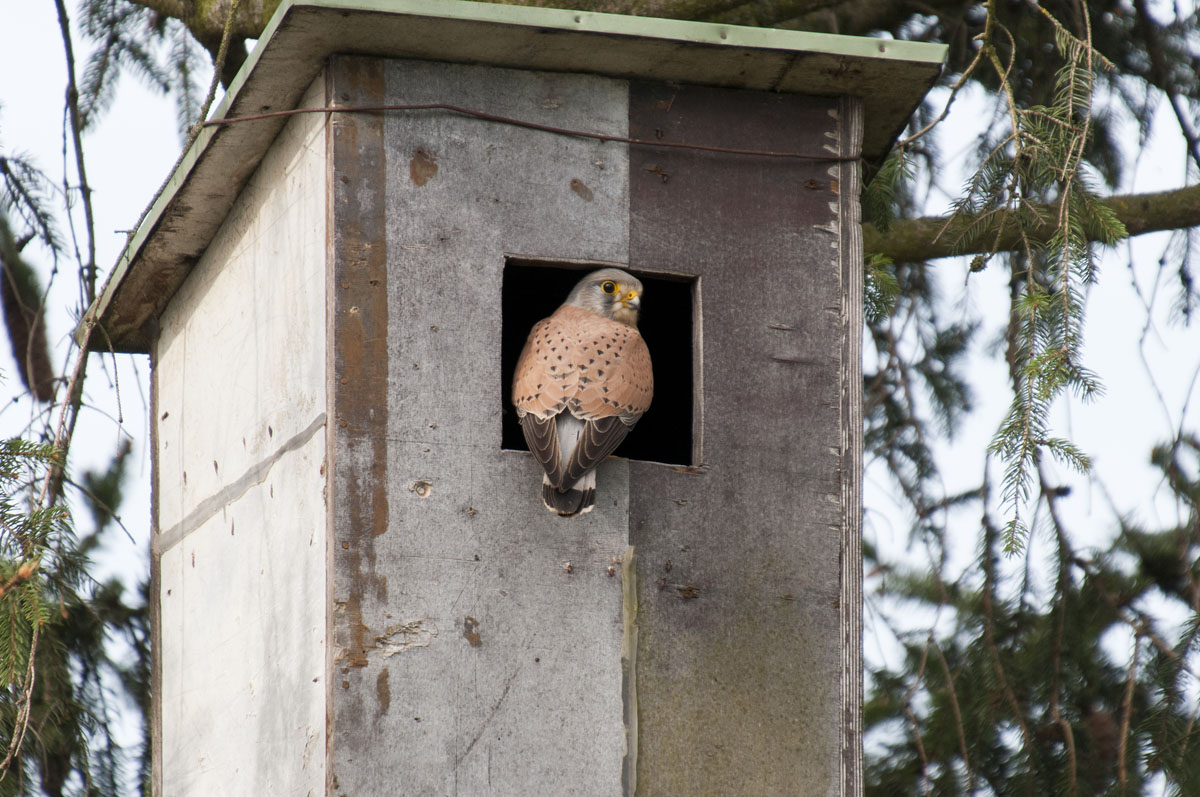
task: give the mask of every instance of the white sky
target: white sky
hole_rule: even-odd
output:
[[[88,467],[105,467],[125,435],[133,444],[120,515],[128,534],[109,529],[105,548],[98,552],[92,575],[100,582],[119,575],[126,587],[126,600],[137,603],[136,584],[149,573],[150,485],[148,406],[148,357],[121,355],[114,357],[91,355],[87,385],[88,408],[81,414],[71,454],[71,474],[78,476]],[[97,238],[97,263],[105,276],[124,247],[125,235],[118,231],[132,227],[167,175],[180,149],[173,104],[126,76],[111,110],[84,138],[87,173],[93,191]],[[66,66],[55,6],[49,2],[8,3],[0,15],[0,154],[30,156],[61,187],[64,170],[63,125]],[[74,260],[62,259],[49,304],[48,333],[59,368],[65,363],[78,305]],[[23,433],[39,410],[27,400],[0,404],[0,436],[7,437]],[[0,390],[13,397],[22,391],[8,344],[0,345]],[[133,756],[141,741],[140,725],[132,714],[115,729],[119,742]],[[54,262],[49,252],[34,241],[24,251],[25,258],[42,273],[43,284]],[[91,48],[78,35],[78,19],[72,20],[79,73]],[[79,534],[92,531],[92,519],[86,511],[77,511],[74,516]],[[127,783],[133,783],[134,770],[126,768]],[[64,222],[60,232],[67,237],[71,231]]]
[[[131,76],[125,76],[110,110],[83,140],[96,220],[97,263],[106,275],[126,243],[122,230],[132,227],[161,184],[177,156],[180,145],[172,103]],[[4,22],[0,26],[0,130],[0,153],[28,155],[61,186],[64,160],[62,137],[66,66],[54,3],[13,3],[3,12]],[[131,588],[148,570],[149,494],[147,357],[116,355],[119,404],[112,378],[114,358],[93,355],[89,364],[88,397],[93,409],[83,412],[72,453],[72,472],[105,465],[116,449],[120,433],[132,436],[134,458],[120,515],[133,540],[111,532],[98,577],[109,571],[122,574]],[[77,312],[75,262],[63,259],[49,306],[49,337],[56,349],[55,363],[63,364]],[[0,408],[0,436],[19,434],[30,421],[33,410],[26,401]],[[9,395],[20,393],[20,384],[8,346],[4,344],[0,365]],[[23,254],[44,275],[53,263],[50,253],[34,241]],[[77,72],[81,72],[91,47],[78,35],[79,21],[74,19]],[[90,516],[79,515],[76,520],[80,532],[91,530]],[[124,418],[123,433],[114,420],[119,412]],[[62,224],[64,237],[71,231]]]

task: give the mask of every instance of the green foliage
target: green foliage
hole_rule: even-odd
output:
[[[864,222],[873,224],[882,232],[886,233],[898,209],[904,200],[904,194],[907,183],[912,177],[911,162],[898,150],[889,156],[870,181],[865,184],[861,196],[861,208]],[[877,324],[890,315],[895,308],[900,289],[890,258],[867,252],[865,260],[864,284],[865,314],[868,324]]]
[[[1186,524],[1152,532],[1123,524],[1111,552],[1088,556],[1072,548],[1056,507],[1067,492],[1049,489],[1045,494],[1052,583],[1040,588],[1031,580],[1001,576],[1003,535],[986,521],[978,565],[946,584],[940,571],[889,566],[883,588],[910,612],[935,611],[951,629],[943,633],[909,632],[902,634],[904,665],[868,673],[873,687],[865,711],[866,722],[887,740],[868,768],[868,793],[888,796],[912,794],[1144,794],[1156,775],[1164,775],[1180,794],[1198,793],[1200,768],[1195,765],[1200,737],[1194,698],[1200,630],[1193,607],[1200,594],[1199,478],[1194,467],[1172,473],[1180,461],[1200,454],[1195,438],[1157,448],[1156,458],[1176,497],[1189,508]],[[1163,603],[1191,618],[1180,628],[1156,618],[1145,607]]]
[[[1081,365],[1084,307],[1082,290],[1095,280],[1092,238],[1109,245],[1126,236],[1124,228],[1111,212],[1098,202],[1082,165],[1091,137],[1091,109],[1095,68],[1108,63],[1086,41],[1076,37],[1046,13],[1061,62],[1048,104],[1021,107],[1010,84],[1014,64],[1001,62],[996,43],[1014,38],[990,15],[979,47],[999,78],[1010,125],[991,146],[954,210],[968,220],[961,238],[975,244],[1017,233],[1017,251],[1004,253],[1014,274],[1008,357],[1013,391],[1012,403],[989,448],[1005,467],[1001,496],[1008,518],[1003,531],[1005,552],[1020,552],[1029,533],[1026,517],[1038,461],[1044,452],[1084,473],[1091,466],[1086,455],[1068,441],[1052,435],[1047,417],[1056,400],[1067,390],[1090,399],[1101,391],[1097,377]],[[1048,224],[1053,231],[1047,241],[1041,235]],[[1047,218],[1046,207],[1054,208],[1054,218]]]
[[[14,360],[18,365],[18,372],[28,392],[42,402],[51,401],[54,393],[55,374],[51,364],[45,332],[44,294],[35,271],[21,255],[22,243],[15,240],[0,202],[0,305]]]
[[[0,795],[129,794],[125,764],[129,756],[114,739],[117,716],[149,711],[149,642],[144,591],[130,600],[121,582],[98,583],[91,577],[93,556],[118,513],[130,447],[126,440],[109,463],[71,482],[65,452],[13,440],[0,449],[0,611],[3,622],[0,646],[0,756]],[[120,73],[135,73],[160,90],[174,90],[179,97],[195,96],[173,71],[157,63],[163,43],[173,36],[185,40],[183,24],[121,0],[88,0],[80,5],[83,30],[97,45],[82,67],[80,81],[68,85],[64,137],[64,163],[75,172],[56,184],[26,155],[5,150],[0,156],[0,255],[6,329],[17,363],[29,365],[22,373],[28,392],[45,402],[54,397],[53,386],[61,383],[50,364],[42,314],[47,303],[34,256],[21,253],[26,243],[36,240],[51,254],[43,278],[51,284],[62,260],[76,260],[79,283],[69,297],[86,304],[95,287],[93,219],[83,153],[73,151],[84,140],[76,134],[96,124],[113,99]],[[85,369],[78,369],[74,389],[59,393],[66,406],[35,415],[24,437],[69,445],[84,394]],[[81,493],[77,506],[95,519],[93,532],[76,537],[62,491],[69,484]],[[148,783],[149,746],[146,742],[138,753],[142,787]],[[65,36],[71,26],[63,5],[59,19]],[[82,206],[84,212],[71,221],[70,208]],[[67,48],[64,60],[72,65],[73,51]],[[70,230],[65,240],[59,227]]]
[[[901,289],[892,268],[890,259],[877,255],[868,257],[865,261],[864,287],[865,315],[868,324],[877,324],[893,312]]]
[[[79,89],[80,125],[83,130],[93,125],[111,107],[121,75],[131,73],[152,88],[172,96],[176,104],[180,134],[186,138],[186,129],[197,121],[200,91],[196,82],[197,75],[205,66],[201,48],[189,35],[182,21],[128,0],[82,0],[79,7],[82,32],[95,46],[87,59]]]
[[[79,5],[82,32],[98,45],[87,58],[80,84],[80,128],[87,129],[110,108],[122,71],[128,70],[143,78],[148,84],[164,92],[171,86],[168,74],[158,63],[153,53],[154,39],[144,35],[149,30],[161,35],[163,18],[147,8],[120,0],[85,0]]]
[[[55,599],[46,570],[53,566],[53,543],[69,533],[69,517],[62,507],[44,507],[30,498],[25,489],[58,460],[52,446],[32,444],[15,438],[0,444],[0,628],[0,677],[5,688],[0,694],[0,742],[11,757],[26,729],[34,682],[34,672],[30,665],[35,656],[40,632],[51,619]]]
[[[85,794],[114,795],[124,791],[121,770],[124,757],[113,737],[114,716],[121,704],[113,704],[113,684],[119,684],[144,712],[148,707],[148,636],[144,592],[138,605],[127,605],[120,582],[96,583],[88,577],[93,553],[111,519],[106,507],[93,507],[98,528],[87,536],[76,538],[65,506],[41,507],[37,501],[49,469],[61,462],[51,446],[12,440],[0,445],[0,653],[0,676],[5,686],[0,695],[0,749],[16,754],[0,783],[0,795],[62,794],[73,779],[86,784]],[[128,449],[122,450],[104,474],[86,474],[83,481],[108,489],[109,501],[119,494]],[[135,654],[130,663],[112,647],[112,634],[122,637]],[[28,667],[33,650],[34,670]]]
[[[894,633],[899,659],[878,663],[868,671],[867,793],[872,795],[981,794],[1200,794],[1200,716],[1196,696],[1200,683],[1200,518],[1200,441],[1186,429],[1151,453],[1183,521],[1150,530],[1117,516],[1110,527],[1070,528],[1059,508],[1072,491],[1053,474],[1070,471],[1088,477],[1088,453],[1053,428],[1050,411],[1067,396],[1092,399],[1102,394],[1099,378],[1082,363],[1086,292],[1096,279],[1095,246],[1118,243],[1127,231],[1098,197],[1097,177],[1113,186],[1126,165],[1113,133],[1114,108],[1124,103],[1148,130],[1145,108],[1165,86],[1200,101],[1200,88],[1188,53],[1197,36],[1197,17],[1148,32],[1133,23],[1133,15],[1108,3],[994,2],[974,7],[948,82],[966,77],[996,94],[997,122],[978,140],[978,165],[954,208],[962,223],[948,228],[966,249],[992,251],[970,262],[968,273],[1004,266],[1009,276],[1008,324],[999,340],[1008,368],[1012,402],[990,446],[979,489],[942,496],[935,443],[953,434],[970,406],[962,346],[976,330],[946,323],[925,264],[891,264],[900,290],[892,314],[868,316],[876,363],[866,360],[866,449],[893,474],[913,514],[912,539],[928,552],[926,561],[890,560],[873,544],[864,545],[875,634]],[[1178,256],[1179,316],[1186,321],[1196,301],[1187,246]],[[1149,67],[1150,32],[1168,60],[1182,67],[1166,82]],[[981,539],[973,564],[951,564],[955,541]],[[898,194],[891,214],[913,215]],[[1099,85],[1109,105],[1092,111]]]
[[[864,185],[860,199],[863,222],[872,224],[884,233],[888,231],[892,222],[908,199],[907,188],[913,177],[913,162],[901,151],[897,150],[889,154],[869,182]]]
[[[21,249],[26,241],[36,236],[52,251],[58,251],[63,245],[53,211],[52,182],[27,156],[19,153],[0,156],[0,183],[3,187],[3,192],[0,196],[0,207],[31,232],[14,243],[15,248]]]

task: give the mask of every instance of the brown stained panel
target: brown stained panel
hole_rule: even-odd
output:
[[[336,114],[331,117],[331,183],[330,296],[331,416],[331,482],[330,509],[333,533],[333,678],[331,707],[334,728],[341,717],[353,717],[363,710],[356,702],[362,690],[348,688],[366,663],[366,650],[372,644],[361,616],[364,597],[386,589],[386,579],[375,574],[375,538],[386,531],[389,513],[385,474],[386,458],[388,347],[387,260],[385,217],[385,159],[382,116],[364,114]],[[384,103],[384,62],[378,59],[335,57],[329,62],[329,100],[358,106]],[[330,755],[330,776],[336,781],[337,759]]]
[[[699,314],[703,380],[699,402],[703,442],[699,469],[675,469],[630,462],[630,543],[636,547],[638,596],[638,791],[650,794],[831,794],[839,790],[842,735],[841,539],[844,525],[842,410],[846,326],[838,249],[840,168],[835,164],[632,146],[630,158],[630,266],[699,275],[702,304]],[[837,99],[642,83],[630,87],[630,136],[737,148],[821,153],[838,147]]]

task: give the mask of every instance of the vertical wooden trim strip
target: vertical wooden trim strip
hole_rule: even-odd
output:
[[[383,114],[332,114],[327,124],[327,320],[326,347],[328,390],[327,486],[327,542],[333,548],[326,577],[332,593],[327,606],[327,658],[326,792],[333,795],[337,787],[335,734],[340,690],[333,687],[366,665],[367,626],[363,619],[363,603],[376,593],[375,538],[387,529],[389,513],[386,476],[387,455],[388,319],[386,209],[386,169]],[[326,71],[326,98],[330,105],[381,105],[385,95],[385,61],[375,58],[333,56]]]
[[[635,797],[637,789],[638,704],[637,697],[637,652],[638,638],[637,609],[638,605],[635,558],[635,546],[628,544],[621,558],[623,635],[622,648],[623,710],[626,733],[626,750],[622,765],[622,786],[624,797]]]
[[[148,720],[151,724],[149,736],[151,748],[150,788],[152,797],[164,796],[162,749],[162,653],[161,606],[161,552],[158,546],[151,544],[149,603],[151,705]],[[160,532],[159,523],[159,465],[158,358],[159,330],[156,322],[150,334],[150,446],[152,463],[150,513],[151,541],[155,540]]]
[[[334,608],[335,516],[333,501],[334,442],[336,438],[335,399],[333,339],[335,238],[334,234],[336,191],[333,128],[333,115],[325,115],[325,178],[326,200],[325,235],[326,245],[325,274],[325,330],[326,428],[325,463],[326,554],[325,573],[325,666],[324,670],[325,716],[325,784],[323,794],[327,797],[335,796],[334,769],[334,653],[333,649],[335,612]],[[333,56],[326,59],[324,74],[325,105],[329,108],[333,100]]]
[[[860,165],[858,161],[845,161],[838,164],[840,190],[839,225],[840,238],[839,255],[843,281],[842,310],[844,328],[842,380],[842,491],[844,518],[841,556],[842,587],[839,607],[842,631],[842,705],[843,709],[842,794],[857,797],[863,794],[862,733],[863,672],[862,667],[862,556],[861,552],[862,494],[862,426],[863,245],[860,212]],[[840,133],[839,155],[857,155],[861,153],[864,116],[861,98],[842,97],[839,109]]]
[[[690,466],[701,467],[704,463],[704,370],[703,307],[702,297],[703,277],[697,276],[692,285],[693,302],[692,311],[692,320],[693,338],[692,345],[693,367],[692,448]]]

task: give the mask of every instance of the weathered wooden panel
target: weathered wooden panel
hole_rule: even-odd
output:
[[[325,793],[325,568],[324,507],[323,502],[325,441],[319,427],[308,442],[274,464],[261,483],[257,483],[161,556],[159,567],[161,583],[161,706],[163,795],[291,795],[315,797]]]
[[[321,116],[293,118],[263,160],[206,253],[162,317],[154,354],[155,518],[152,566],[157,620],[154,678],[157,794],[323,794],[325,779],[325,522],[323,501],[325,400],[325,135]],[[317,80],[305,100],[314,105],[324,102],[323,81]]]
[[[626,549],[628,465],[614,459],[600,468],[598,509],[583,518],[565,521],[545,511],[539,500],[540,469],[527,454],[500,451],[501,413],[508,394],[500,378],[500,297],[505,255],[625,262],[628,171],[623,147],[437,113],[390,115],[383,124],[387,187],[387,355],[359,363],[388,384],[386,403],[371,410],[386,419],[386,525],[368,538],[349,530],[339,514],[336,589],[339,634],[354,621],[364,645],[338,652],[333,754],[338,794],[619,794],[626,737],[621,713],[621,567],[611,561]],[[386,64],[386,103],[451,103],[558,126],[625,134],[627,122],[626,83],[582,75],[543,74],[447,64],[395,61]],[[337,229],[376,228],[363,212],[348,208]],[[380,178],[361,169],[345,171],[335,159],[335,189],[345,177]],[[368,463],[360,462],[357,491],[367,490]],[[335,508],[355,497],[336,493]],[[335,346],[342,316],[335,314]]]
[[[636,147],[631,155],[630,264],[700,275],[703,370],[703,465],[696,473],[631,462],[630,534],[636,549],[639,645],[637,649],[638,791],[647,794],[729,795],[834,795],[841,792],[842,708],[842,536],[845,531],[843,385],[857,385],[858,361],[846,361],[846,335],[861,335],[859,324],[845,313],[839,244],[839,183],[829,164]],[[630,98],[630,132],[635,137],[764,150],[839,151],[837,102],[799,96],[635,83]]]
[[[294,118],[249,182],[212,245],[161,320],[156,367],[159,448],[156,459],[162,490],[158,500],[159,534],[186,533],[177,527],[199,506],[277,450],[287,440],[304,430],[325,409],[324,312],[325,147],[323,121],[318,114]],[[323,90],[306,98],[314,107],[323,104]]]

